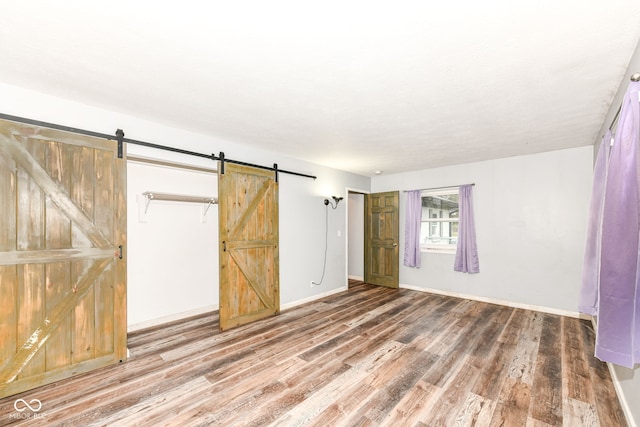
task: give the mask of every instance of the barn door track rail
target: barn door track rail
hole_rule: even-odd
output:
[[[253,167],[261,169],[274,171],[276,182],[278,181],[278,174],[283,173],[307,178],[316,179],[316,176],[278,168],[278,165],[274,163],[273,166],[264,166],[226,158],[224,152],[220,152],[218,156],[214,154],[207,154],[143,141],[125,138],[123,129],[118,129],[113,135],[92,131],[31,119],[0,113],[0,119],[7,120],[74,133],[84,135],[110,140],[114,140],[118,142],[118,157],[123,158],[123,147],[124,143],[136,145],[193,156],[198,157],[211,159],[213,161],[220,161],[220,173],[224,175],[224,163],[230,163]]]

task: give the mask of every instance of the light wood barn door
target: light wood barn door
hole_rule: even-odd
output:
[[[225,163],[223,174],[220,166],[218,193],[219,207],[220,264],[220,329],[224,330],[277,314],[280,308],[279,287],[279,258],[278,187],[274,172],[256,168]]]
[[[399,238],[399,191],[369,194],[365,195],[365,257],[364,264],[365,282],[393,288],[399,288],[399,250],[398,246]]]
[[[126,160],[117,158],[117,143],[60,131],[0,120],[0,397],[7,396],[83,372],[117,362],[126,358],[126,264],[120,248],[124,248],[126,236]]]

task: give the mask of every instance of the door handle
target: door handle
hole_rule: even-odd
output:
[[[397,247],[398,245],[398,244],[394,242],[393,245],[393,247]]]

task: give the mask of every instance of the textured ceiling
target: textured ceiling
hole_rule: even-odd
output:
[[[365,175],[377,170],[392,173],[593,144],[614,95],[640,37],[640,3],[634,0],[585,1],[579,0],[524,2],[502,1],[330,1],[316,2],[284,1],[170,1],[61,1],[2,1],[0,32],[0,81],[244,144],[269,149],[294,157]]]

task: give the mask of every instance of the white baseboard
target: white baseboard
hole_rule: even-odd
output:
[[[306,303],[310,302],[348,290],[348,286],[345,286],[335,289],[310,297],[292,302],[280,306],[281,311],[293,308]]]
[[[183,319],[218,310],[218,306],[207,306],[174,314],[137,323],[128,325],[127,331],[131,332],[152,327],[171,322]]]
[[[629,427],[637,427],[637,424],[633,418],[630,406],[622,389],[613,365],[608,362],[607,363],[614,387],[627,422]]]
[[[585,315],[576,311],[576,312],[565,310],[557,309],[514,302],[472,295],[427,288],[419,287],[411,285],[400,284],[400,288],[402,288],[441,295],[448,296],[482,302],[529,310],[558,315],[589,320],[591,320],[591,316]]]
[[[357,276],[353,275],[349,275],[348,278],[349,279],[353,280],[364,281],[364,277]]]
[[[637,423],[635,421],[632,414],[630,406],[623,391],[615,370],[613,364],[606,362],[607,366],[609,370],[616,393],[626,419],[627,423],[629,427],[637,427]],[[594,316],[591,320],[594,331],[597,331],[597,320]]]

